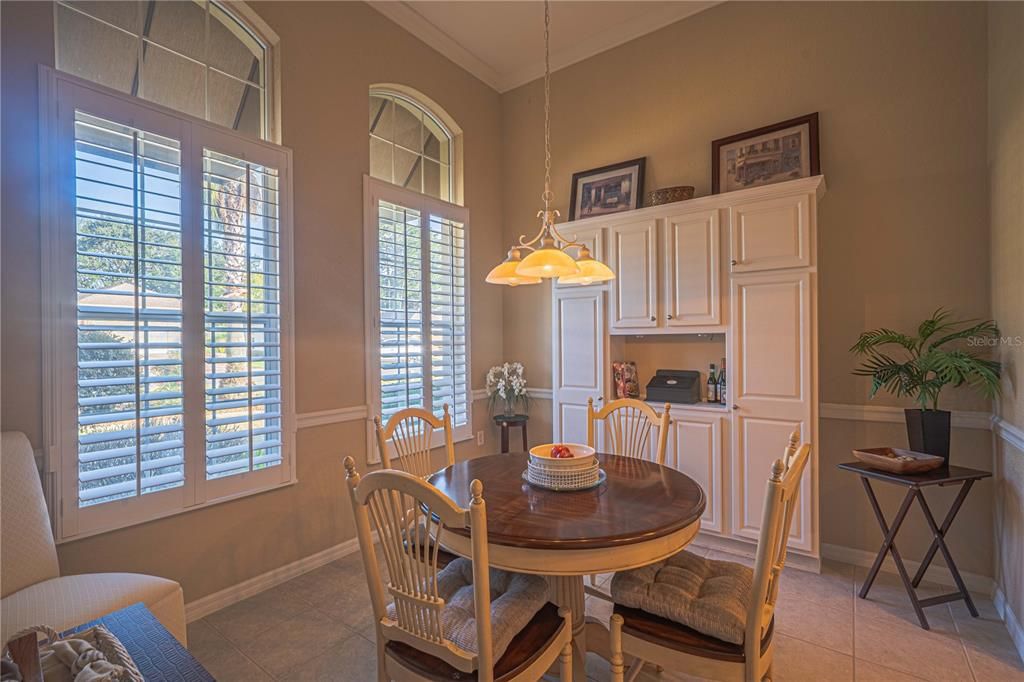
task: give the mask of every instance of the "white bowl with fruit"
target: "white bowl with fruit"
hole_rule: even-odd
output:
[[[550,443],[536,446],[530,449],[530,457],[532,461],[551,467],[576,468],[586,468],[594,465],[595,449],[584,444],[568,443]]]

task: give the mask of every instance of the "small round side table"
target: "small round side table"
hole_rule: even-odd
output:
[[[517,426],[521,428],[522,436],[522,450],[525,452],[529,450],[528,442],[527,429],[528,415],[518,414],[514,415],[496,415],[493,417],[494,421],[501,429],[501,453],[507,453],[510,451],[509,440],[509,435],[510,427]]]

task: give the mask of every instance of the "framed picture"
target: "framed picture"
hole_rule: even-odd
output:
[[[569,220],[610,214],[639,208],[643,191],[645,163],[646,159],[642,157],[637,159],[577,173],[572,176],[572,184]]]
[[[818,126],[818,112],[713,141],[712,146],[712,193],[714,194],[812,176],[820,173]]]

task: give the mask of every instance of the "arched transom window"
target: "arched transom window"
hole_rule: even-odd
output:
[[[453,134],[435,115],[412,99],[400,93],[382,89],[372,89],[369,98],[370,176],[422,194],[447,201],[453,201]]]
[[[255,138],[275,140],[277,124],[273,119],[274,108],[271,104],[271,49],[266,40],[225,5],[214,0],[191,0],[161,3],[155,0],[87,1],[60,0],[56,5],[56,66],[62,71],[238,131]]]

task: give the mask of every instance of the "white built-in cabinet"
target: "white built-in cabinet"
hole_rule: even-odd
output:
[[[662,285],[665,326],[670,328],[697,325],[715,326],[721,324],[720,271],[720,242],[719,209],[711,209],[666,216],[664,220],[664,272]]]
[[[791,532],[790,548],[818,561],[817,475],[816,248],[817,203],[824,191],[824,179],[819,176],[561,225],[562,234],[574,234],[615,271],[618,278],[604,285],[553,287],[553,420],[555,440],[584,442],[587,399],[604,400],[613,398],[610,350],[610,336],[703,333],[725,334],[730,397],[728,406],[672,405],[665,464],[688,474],[704,488],[708,503],[702,520],[702,536],[750,548],[758,539],[766,484],[772,462],[781,456],[791,431],[799,430],[803,441],[812,443],[812,459],[806,471]]]
[[[610,324],[613,329],[644,329],[658,326],[657,290],[658,268],[657,258],[658,220],[651,219],[619,224],[614,223],[607,229],[610,248],[609,258],[610,266],[614,272],[629,272],[633,274],[628,278],[614,280],[611,287],[611,309]]]

